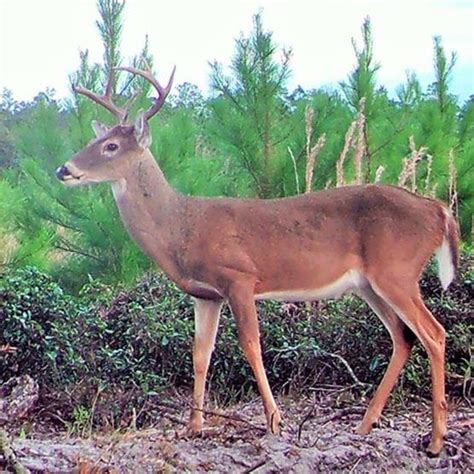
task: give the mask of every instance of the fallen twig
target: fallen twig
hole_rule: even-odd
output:
[[[312,417],[315,410],[315,404],[313,404],[313,406],[311,408],[300,423],[298,427],[297,435],[297,439],[298,443],[300,442],[301,438],[301,436],[304,424]]]
[[[185,426],[187,423],[183,420],[175,416],[168,413],[163,413],[163,417],[168,419],[169,420],[182,425]]]
[[[474,418],[468,418],[466,419],[456,420],[455,422],[451,423],[450,424],[450,428],[461,428],[468,427],[470,428],[474,426]]]
[[[194,408],[197,411],[199,411],[206,415],[215,416],[230,420],[239,422],[244,423],[255,429],[266,433],[267,429],[261,426],[256,425],[249,421],[241,417],[233,415],[230,415],[224,414],[210,410],[209,410]]]
[[[350,473],[354,472],[357,467],[363,458],[362,456],[360,457],[359,457],[351,468],[349,472]]]
[[[194,408],[191,404],[187,403],[183,406],[172,402],[164,401],[155,401],[151,403],[160,407],[173,409],[181,412],[188,409],[199,411],[206,415],[215,416],[234,421],[247,424],[249,426],[259,431],[266,432],[266,428],[256,425],[249,421],[243,418],[238,416],[225,414],[210,410],[204,409]],[[176,417],[176,421],[182,424],[186,423]],[[170,416],[167,416],[168,419],[171,419]]]
[[[321,354],[327,356],[338,359],[345,367],[349,373],[349,374],[354,381],[356,385],[370,387],[372,387],[372,384],[360,381],[349,364],[346,359],[345,359],[340,355],[335,353],[331,353],[326,351],[321,350]]]
[[[17,352],[17,348],[9,345],[10,344],[8,344],[0,346],[0,353],[12,354]]]
[[[365,413],[366,408],[362,407],[354,406],[336,410],[332,414],[318,420],[320,427],[339,418],[341,418],[350,414],[361,414]],[[315,403],[305,416],[301,422],[298,427],[297,438],[298,442],[300,442],[303,428],[304,424],[312,417],[316,407]]]
[[[423,424],[418,421],[413,417],[406,414],[402,412],[400,412],[399,415],[403,418],[407,419],[408,420],[416,425],[421,428],[425,428],[427,423]]]
[[[446,441],[444,442],[445,446],[447,446],[451,447],[455,449],[457,454],[463,454],[470,458],[474,458],[474,455],[470,453],[461,447],[449,441],[444,440]]]
[[[253,472],[259,468],[263,466],[267,463],[267,460],[261,460],[256,464],[249,468],[248,470],[244,471],[244,474],[248,474],[252,472]]]
[[[335,420],[351,414],[364,414],[366,410],[366,408],[365,407],[357,406],[351,406],[353,407],[349,407],[337,410],[333,413],[319,420],[321,425],[331,422]]]

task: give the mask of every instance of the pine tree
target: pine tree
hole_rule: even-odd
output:
[[[261,197],[268,197],[276,193],[275,185],[278,180],[284,162],[281,144],[288,135],[282,123],[285,116],[283,100],[290,71],[289,63],[291,56],[291,50],[281,50],[281,60],[275,59],[279,49],[273,40],[272,33],[264,30],[260,13],[253,18],[253,29],[248,37],[242,35],[236,41],[236,47],[230,70],[230,75],[226,75],[221,64],[214,61],[211,65],[211,85],[218,95],[211,105],[217,124],[216,132],[232,147],[231,154],[251,176],[256,194]]]
[[[363,139],[365,143],[365,150],[366,168],[365,179],[369,181],[371,172],[371,164],[370,133],[369,131],[377,109],[376,104],[376,74],[381,65],[374,61],[372,30],[370,18],[367,16],[364,20],[361,30],[362,36],[362,46],[360,49],[355,39],[351,39],[356,59],[356,65],[346,81],[340,84],[346,99],[354,111],[358,111],[363,100],[363,111],[365,118],[363,125]]]
[[[65,188],[57,181],[54,171],[71,157],[73,153],[87,144],[93,135],[90,125],[91,120],[97,118],[112,124],[110,115],[91,101],[74,96],[73,100],[60,105],[47,94],[41,94],[28,109],[18,112],[25,119],[16,121],[12,129],[18,156],[20,173],[15,184],[21,191],[23,205],[17,207],[14,220],[19,244],[13,259],[21,264],[34,263],[48,269],[70,286],[80,286],[86,282],[89,275],[110,280],[127,280],[134,277],[150,264],[128,237],[119,218],[110,190],[107,186],[98,186],[74,190]],[[120,63],[120,37],[122,29],[122,14],[124,3],[116,0],[99,0],[97,4],[100,18],[97,24],[104,46],[104,67],[90,63],[88,52],[81,52],[79,69],[71,78],[71,82],[101,93],[111,68]],[[137,58],[149,55],[146,42],[144,49]]]
[[[457,60],[457,56],[455,52],[452,52],[449,61],[448,60],[445,53],[440,35],[433,38],[434,48],[434,63],[435,81],[431,86],[432,93],[437,101],[441,114],[445,114],[449,106],[453,104],[453,99],[449,92],[449,84],[451,80],[452,72]]]

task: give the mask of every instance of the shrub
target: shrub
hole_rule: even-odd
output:
[[[18,348],[17,354],[0,356],[0,377],[3,381],[14,375],[30,374],[41,384],[45,401],[51,393],[74,393],[73,400],[68,401],[69,417],[74,406],[89,404],[99,390],[109,402],[110,417],[119,417],[150,395],[160,393],[167,387],[192,387],[192,358],[193,314],[191,300],[180,292],[166,277],[156,273],[148,273],[134,287],[117,289],[94,282],[84,288],[78,297],[70,297],[50,278],[31,267],[0,275],[0,314],[1,344],[8,343]],[[300,393],[324,384],[339,385],[353,385],[357,380],[377,386],[388,363],[391,352],[391,341],[382,324],[360,299],[350,297],[310,304],[285,304],[265,302],[259,304],[264,361],[271,384],[276,392]],[[464,253],[459,277],[444,294],[431,266],[420,284],[428,305],[447,330],[447,390],[452,395],[466,394],[470,382],[469,355],[473,293],[472,253]],[[211,394],[222,402],[233,400],[256,390],[254,378],[239,349],[235,324],[228,310],[224,309],[209,375]],[[430,383],[427,357],[418,344],[403,374],[398,390],[424,396],[429,395]]]
[[[76,379],[81,370],[81,361],[77,359],[77,346],[80,334],[75,321],[80,308],[77,302],[63,291],[61,287],[49,277],[32,267],[28,267],[0,275],[0,331],[2,342],[17,348],[15,353],[6,357],[0,357],[0,378],[4,381],[12,376],[29,374],[42,384],[54,389],[59,388]]]

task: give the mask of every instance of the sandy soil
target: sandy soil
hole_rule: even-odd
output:
[[[128,473],[169,472],[269,473],[292,472],[395,472],[406,471],[443,472],[474,472],[474,452],[473,415],[468,406],[458,407],[450,415],[445,449],[438,458],[429,458],[424,451],[429,439],[430,421],[430,407],[422,401],[405,408],[389,408],[380,425],[368,436],[357,435],[353,431],[365,408],[349,403],[316,404],[308,399],[299,401],[285,399],[280,402],[286,421],[283,436],[265,435],[261,406],[258,400],[207,415],[206,429],[202,436],[197,438],[188,437],[184,429],[185,414],[165,404],[155,428],[94,435],[87,439],[75,438],[63,433],[36,433],[27,437],[14,437],[11,444],[19,462],[32,472]]]

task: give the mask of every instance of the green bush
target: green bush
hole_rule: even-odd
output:
[[[74,406],[89,404],[99,389],[110,402],[111,417],[123,416],[123,410],[129,410],[150,395],[164,392],[168,387],[185,387],[187,391],[192,385],[192,362],[193,314],[191,300],[180,292],[166,277],[156,273],[148,273],[131,289],[117,289],[94,282],[86,286],[77,297],[68,296],[51,278],[31,268],[0,274],[0,343],[17,347],[17,354],[0,356],[0,381],[25,373],[32,375],[42,386],[43,404],[53,394],[75,393],[73,400],[67,402],[70,417]],[[386,367],[391,353],[391,341],[382,324],[361,300],[351,296],[341,299],[309,304],[288,305],[266,301],[259,304],[264,361],[272,387],[279,393],[300,393],[324,384],[353,385],[356,379],[377,386]],[[448,332],[447,360],[447,390],[452,396],[464,394],[469,380],[469,355],[473,293],[472,253],[463,255],[460,274],[447,293],[443,293],[432,266],[420,283],[428,305]],[[209,375],[211,394],[221,402],[230,401],[256,391],[256,385],[249,366],[243,359],[237,340],[235,322],[226,308],[223,313]],[[404,372],[398,389],[423,396],[429,395],[430,381],[427,357],[418,344]],[[350,373],[344,361],[350,366],[354,374]]]
[[[80,334],[78,326],[74,323],[80,310],[78,302],[65,293],[51,278],[31,267],[0,275],[0,331],[2,342],[17,348],[16,353],[0,358],[0,378],[3,382],[14,375],[29,374],[42,384],[53,389],[60,388],[78,378],[81,370],[81,361],[77,359],[77,346]]]

